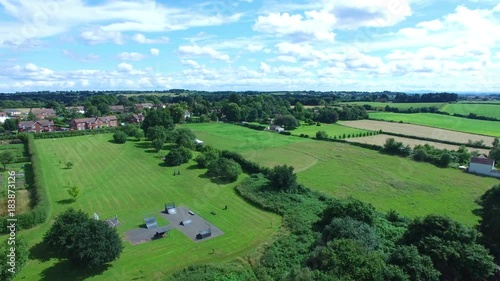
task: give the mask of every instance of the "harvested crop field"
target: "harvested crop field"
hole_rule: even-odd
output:
[[[382,131],[427,138],[445,141],[451,141],[466,144],[468,140],[477,141],[483,140],[487,146],[491,146],[494,139],[493,137],[471,134],[430,127],[425,126],[402,123],[368,120],[358,120],[356,121],[342,121],[341,124],[345,126],[368,130],[382,130]]]
[[[459,146],[440,143],[438,142],[427,141],[401,137],[392,136],[390,135],[381,134],[379,135],[365,137],[351,138],[345,140],[351,142],[371,144],[383,146],[388,138],[394,138],[396,141],[401,142],[405,145],[408,145],[413,148],[414,146],[428,144],[437,148],[441,149],[454,150],[458,150]],[[488,154],[490,150],[484,149],[468,148],[470,152],[476,150],[479,152],[484,154]]]

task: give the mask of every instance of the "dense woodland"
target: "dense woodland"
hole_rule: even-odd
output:
[[[385,214],[379,213],[370,205],[352,198],[338,200],[312,191],[297,183],[292,167],[278,166],[272,169],[262,169],[262,173],[254,174],[237,187],[237,191],[250,202],[268,210],[282,215],[284,226],[280,235],[260,253],[247,259],[241,259],[226,264],[191,266],[173,275],[169,280],[214,280],[223,274],[232,280],[305,280],[413,280],[500,280],[500,276],[494,262],[500,258],[500,237],[498,237],[500,212],[494,205],[500,203],[500,186],[493,187],[478,200],[480,207],[476,212],[481,216],[481,222],[477,229],[470,228],[449,218],[436,215],[431,215],[411,220],[401,216],[397,212],[392,210]],[[258,165],[250,165],[254,171]]]

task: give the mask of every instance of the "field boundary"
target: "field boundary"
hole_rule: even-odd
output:
[[[451,131],[455,132],[462,133],[472,134],[480,136],[495,138],[495,136],[487,135],[478,133],[474,133],[463,131],[461,131],[453,129],[438,127],[428,125],[413,123],[406,122],[400,121],[396,121],[380,119],[376,118],[369,117],[365,120],[381,121],[382,122],[392,123],[407,124],[413,125],[422,126],[430,128],[434,128]],[[446,116],[454,117],[456,116],[448,115]],[[482,121],[489,121],[487,120],[479,120]],[[463,118],[466,119],[470,119],[468,118]],[[475,119],[471,119],[469,120],[473,120]],[[456,117],[459,118],[461,117]]]
[[[467,147],[481,149],[488,149],[492,147],[486,145],[482,146],[465,143],[454,142],[450,141],[435,139],[422,137],[397,133],[389,132],[381,130],[383,135],[384,134],[393,136],[409,138],[419,140],[436,142],[446,144],[452,145],[456,145],[460,146],[463,145]]]
[[[33,134],[25,134],[18,137],[27,145],[30,158],[33,176],[32,186],[30,188],[30,197],[33,201],[29,203],[34,207],[29,211],[17,216],[17,226],[19,230],[32,228],[45,222],[49,216],[50,210],[50,203],[49,203],[47,190],[41,181],[41,162],[35,143],[35,138]],[[6,226],[8,216],[0,217],[0,234],[6,234],[10,231]]]

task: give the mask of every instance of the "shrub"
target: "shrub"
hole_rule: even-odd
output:
[[[178,166],[182,164],[186,163],[192,158],[192,154],[190,150],[189,149],[184,147],[179,147],[181,148],[177,148],[173,149],[165,156],[164,161],[167,166]]]
[[[118,131],[113,134],[113,138],[115,142],[115,143],[122,144],[126,143],[128,137],[126,133],[122,131]]]

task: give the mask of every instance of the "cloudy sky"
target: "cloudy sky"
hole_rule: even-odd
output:
[[[174,88],[205,90],[278,90],[445,91],[500,92],[500,5],[498,1],[482,0],[439,0],[332,0],[314,1],[302,0],[288,1],[270,0],[170,1],[34,0],[0,0],[0,92],[44,90],[160,90]]]

